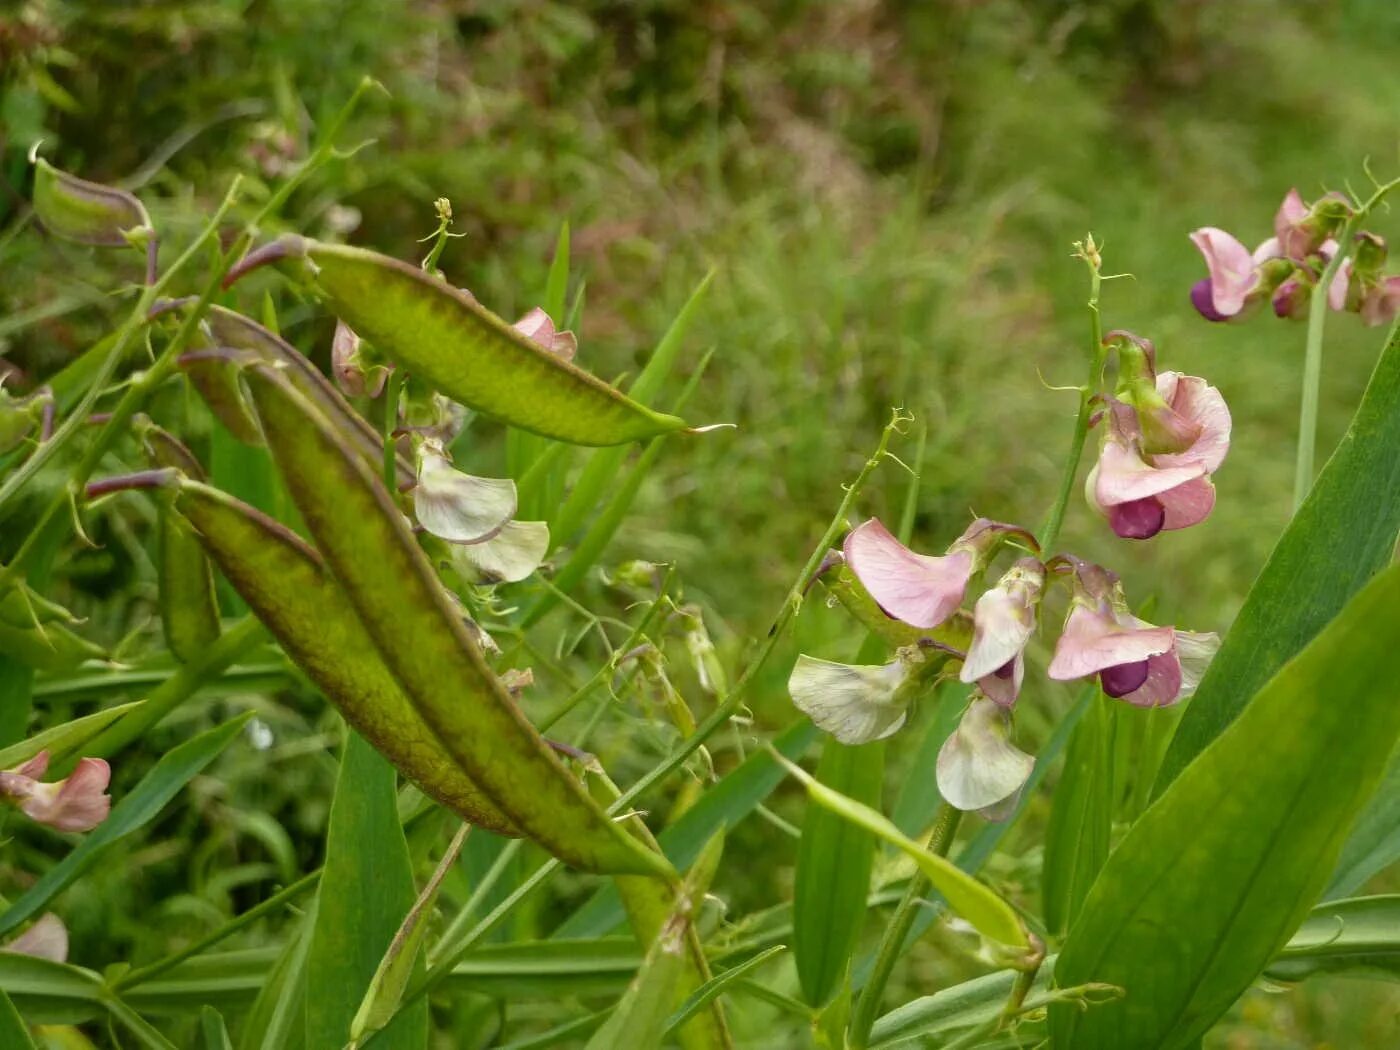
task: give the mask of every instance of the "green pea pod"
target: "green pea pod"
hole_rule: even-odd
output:
[[[302,353],[264,326],[239,313],[216,306],[209,309],[205,346],[247,351],[263,362],[284,365],[287,380],[320,410],[369,462],[376,465],[382,462],[383,439],[332,384]],[[262,445],[262,435],[238,387],[238,364],[216,356],[194,355],[183,364],[197,389],[232,433],[247,444]],[[411,484],[415,476],[411,465],[401,456],[398,465],[401,486]]]
[[[528,338],[463,292],[416,267],[373,251],[288,237],[276,245],[272,256],[300,255],[309,260],[314,283],[338,317],[392,360],[452,399],[519,428],[573,444],[596,446],[623,444],[686,428],[684,420],[651,410]]]
[[[187,522],[163,505],[159,512],[158,591],[162,628],[167,646],[181,663],[198,659],[221,635],[221,625],[212,569],[203,548]],[[174,468],[197,480],[205,480],[203,468],[191,452],[173,436],[146,420],[139,420],[137,424],[147,448],[149,457],[157,466]]]
[[[151,223],[144,207],[135,196],[125,191],[83,179],[56,168],[41,158],[36,158],[33,203],[35,213],[49,232],[58,237],[84,244],[112,247],[127,246],[138,231],[151,231]]]
[[[279,522],[218,489],[178,475],[169,476],[175,489],[173,508],[192,526],[210,557],[287,654],[337,708],[349,724],[428,795],[474,825],[512,835],[511,823],[473,781],[464,775],[413,706],[314,549]]]
[[[270,449],[302,517],[375,644],[422,716],[460,766],[493,798],[517,827],[567,863],[589,871],[676,877],[670,864],[615,824],[569,773],[518,708],[489,667],[386,488],[331,424],[273,368],[257,364],[244,372]]]

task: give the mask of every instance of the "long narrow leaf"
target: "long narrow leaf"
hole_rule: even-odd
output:
[[[794,764],[780,757],[779,762],[804,785],[813,801],[863,828],[899,849],[911,858],[956,913],[989,939],[1014,949],[1029,949],[1030,942],[1017,914],[1004,899],[946,859],[930,852],[903,834],[879,812],[832,791]]]
[[[36,1050],[35,1045],[23,1020],[8,996],[0,989],[0,1045],[15,1050]]]
[[[54,760],[78,751],[86,742],[122,716],[142,706],[144,700],[112,707],[56,726],[0,750],[0,768],[11,768],[26,761],[43,750],[48,750]]]

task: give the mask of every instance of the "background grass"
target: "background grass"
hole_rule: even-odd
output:
[[[928,449],[917,502],[916,546],[938,550],[976,513],[1036,525],[1056,487],[1075,401],[1045,386],[1082,382],[1086,281],[1069,245],[1091,230],[1104,245],[1107,270],[1132,275],[1104,286],[1104,323],[1153,338],[1164,366],[1208,377],[1230,401],[1236,433],[1208,524],[1143,545],[1113,539],[1076,496],[1061,544],[1121,572],[1135,601],[1153,600],[1158,620],[1224,631],[1289,514],[1303,329],[1264,315],[1227,327],[1201,322],[1186,299],[1203,266],[1186,233],[1220,224],[1252,244],[1264,238],[1283,192],[1365,185],[1364,159],[1386,178],[1398,170],[1400,11],[1384,0],[1339,3],[966,0],[936,4],[724,0],[499,4],[189,1],[128,4],[32,2],[0,17],[0,189],[0,347],[21,388],[47,375],[98,334],[122,302],[99,296],[111,267],[16,224],[27,192],[26,149],[38,137],[55,163],[98,180],[138,177],[158,225],[179,240],[237,171],[270,181],[303,155],[314,128],[369,73],[389,89],[364,107],[347,139],[375,139],[294,197],[287,225],[416,257],[437,196],[450,197],[461,232],[441,260],[449,276],[508,317],[539,303],[559,222],[572,224],[575,284],[586,284],[579,360],[604,377],[633,373],[696,284],[712,268],[716,281],[687,341],[686,362],[717,351],[688,415],[740,429],[671,443],[605,560],[674,561],[731,667],[767,622],[895,404],[928,428]],[[155,955],[317,861],[329,797],[331,721],[303,692],[261,689],[184,712],[149,741],[148,757],[230,705],[257,705],[276,742],[269,751],[226,759],[119,869],[97,873],[65,898],[80,961]],[[1389,987],[1320,980],[1303,994],[1249,997],[1207,1045],[1238,1047],[1385,1046],[1400,1036]],[[103,631],[119,636],[149,611],[137,546],[143,524],[108,518],[101,552],[66,551],[58,581]],[[1349,315],[1329,323],[1320,449],[1331,449],[1361,392],[1380,339]],[[795,845],[757,821],[735,835],[748,866],[728,866],[719,886],[737,914],[787,896]],[[761,727],[793,721],[783,685],[795,649],[849,659],[860,639],[843,617],[813,607],[752,698]],[[647,767],[663,745],[622,711],[595,744],[622,779]],[[1039,802],[992,876],[1033,901]],[[922,947],[902,979],[913,994],[949,977],[947,935]],[[858,510],[896,518],[910,479],[886,466]],[[1022,736],[1037,740],[1068,699],[1039,686],[1022,703]],[[330,330],[293,303],[282,320],[301,345],[324,354]],[[545,928],[578,889],[566,884],[558,899],[516,922],[517,934]],[[52,843],[20,832],[9,885]],[[505,444],[484,434],[471,467],[503,470]],[[580,596],[590,609],[620,608],[618,593],[592,578]],[[891,760],[891,782],[933,773],[907,767],[912,733]],[[577,627],[566,612],[547,622],[545,638]],[[23,518],[5,523],[0,552],[7,556]],[[801,803],[785,796],[775,806],[792,819]],[[133,755],[118,782],[142,768]]]

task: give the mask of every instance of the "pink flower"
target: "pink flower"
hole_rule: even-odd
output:
[[[977,682],[988,698],[1005,707],[1011,707],[1017,698],[1024,675],[1024,649],[1035,632],[1038,606],[1045,582],[1045,569],[1037,558],[1027,557],[1019,560],[1004,574],[995,587],[988,590],[978,599],[974,611],[974,634],[960,673],[961,680],[968,683]]]
[[[66,780],[44,784],[38,780],[47,770],[49,759],[48,751],[40,751],[36,756],[17,768],[0,773],[0,797],[16,805],[33,820],[63,831],[87,831],[101,823],[108,815],[111,799],[105,792],[110,780],[110,768],[105,760],[94,758],[82,758]]]
[[[961,605],[969,579],[1007,534],[1018,534],[1033,543],[1033,539],[1022,528],[978,518],[941,556],[921,555],[904,546],[878,520],[871,517],[846,537],[843,550],[847,565],[878,604],[890,616],[919,628],[931,629],[947,621]]]
[[[1219,643],[1215,634],[1199,634],[1148,624],[1129,613],[1117,578],[1095,566],[1081,565],[1068,619],[1047,672],[1051,680],[1066,681],[1098,675],[1105,694],[1142,707],[1169,706],[1193,692]]]
[[[1284,257],[1298,263],[1305,263],[1310,256],[1320,251],[1327,240],[1351,213],[1351,204],[1344,195],[1334,192],[1328,193],[1311,205],[1304,202],[1295,187],[1285,197],[1274,219],[1275,234],[1280,254]]]
[[[1225,231],[1214,227],[1203,227],[1191,233],[1190,238],[1203,255],[1210,275],[1194,285],[1191,291],[1191,301],[1201,315],[1210,321],[1223,322],[1238,315],[1257,297],[1254,293],[1264,291],[1260,267],[1278,255],[1279,245],[1274,239],[1266,240],[1253,254],[1237,238]]]
[[[1369,287],[1361,297],[1359,306],[1362,319],[1369,327],[1390,323],[1400,311],[1400,276],[1391,276],[1382,279]]]
[[[1156,377],[1155,392],[1175,419],[1170,429],[1180,433],[1182,420],[1194,426],[1196,435],[1181,452],[1144,452],[1144,428],[1137,412],[1123,402],[1113,401],[1107,414],[1105,438],[1099,459],[1086,481],[1086,494],[1090,504],[1108,519],[1117,536],[1145,540],[1161,531],[1186,528],[1205,519],[1213,507],[1215,495],[1210,477],[1220,466],[1229,448],[1231,422],[1228,408],[1218,390],[1199,378],[1165,371]]]
[[[383,391],[389,372],[393,370],[393,364],[376,364],[367,360],[362,348],[359,336],[342,321],[337,321],[331,348],[332,376],[343,393],[350,397],[368,396],[375,399]]]

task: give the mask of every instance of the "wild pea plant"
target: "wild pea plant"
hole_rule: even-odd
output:
[[[33,210],[48,235],[97,247],[136,248],[145,274],[126,319],[110,336],[25,395],[4,394],[0,513],[22,493],[59,478],[0,573],[0,651],[62,684],[81,674],[113,679],[161,665],[159,681],[140,699],[55,725],[0,751],[0,793],[18,816],[69,835],[0,915],[0,1033],[4,1045],[427,1048],[469,991],[499,1000],[505,1023],[487,1034],[491,1046],[1180,1047],[1194,1045],[1255,980],[1279,983],[1346,968],[1392,969],[1400,955],[1395,898],[1348,896],[1396,857],[1394,804],[1378,789],[1400,731],[1400,570],[1386,568],[1400,530],[1400,343],[1392,334],[1346,437],[1313,484],[1316,405],[1327,309],[1358,312],[1368,324],[1400,312],[1400,279],[1384,275],[1384,240],[1360,228],[1394,183],[1364,201],[1332,193],[1310,206],[1292,192],[1254,253],[1214,228],[1194,232],[1210,271],[1190,299],[1209,321],[1238,319],[1269,299],[1279,317],[1307,320],[1298,510],[1225,638],[1176,627],[1170,609],[1143,615],[1112,569],[1114,543],[1208,524],[1235,423],[1220,390],[1171,367],[1149,338],[1100,324],[1101,250],[1091,237],[1075,247],[1087,271],[1089,337],[1058,497],[1036,526],[976,519],[939,554],[911,547],[911,514],[893,528],[874,518],[850,526],[911,420],[897,411],[791,585],[771,627],[737,673],[718,657],[701,612],[680,600],[674,570],[630,563],[610,579],[642,599],[617,623],[589,615],[612,655],[539,715],[534,660],[556,677],[528,633],[594,569],[651,463],[674,440],[723,440],[679,415],[707,361],[663,413],[662,389],[704,285],[626,392],[585,370],[568,318],[567,236],[562,236],[544,303],[511,325],[456,286],[440,267],[453,216],[437,201],[438,226],[419,265],[295,232],[265,237],[291,193],[333,154],[344,113],[274,194],[248,210],[239,183],[175,260],[138,199],[35,160]],[[62,892],[136,833],[241,736],[257,733],[249,711],[180,743],[128,790],[107,794],[128,747],[254,654],[275,655],[335,708],[347,726],[321,865],[173,953],[135,966],[132,960],[68,959]],[[138,635],[111,648],[42,591],[52,551],[71,531],[153,498],[160,641]],[[707,893],[722,864],[725,831],[757,812],[787,774],[807,790],[792,900],[767,913],[729,914]],[[800,655],[787,686],[802,718],[727,769],[710,752],[722,732],[745,734],[745,696],[808,603],[828,598],[850,614],[863,662],[849,664]],[[617,785],[587,748],[617,681],[642,683],[668,743],[662,760],[630,783]],[[891,980],[902,957],[941,914],[979,943],[985,974],[891,1002]],[[208,412],[221,447],[267,456],[277,484],[255,507],[222,485],[195,451],[205,435],[165,395],[180,388]],[[1036,796],[1049,796],[1037,902],[977,875]],[[565,868],[610,880],[565,919],[551,939],[512,943],[491,936]],[[283,336],[268,294],[258,310],[249,282],[269,281],[336,317],[328,377]],[[1036,755],[1023,750],[1014,723],[1023,708],[1069,683],[1077,698]],[[886,813],[884,751],[918,733],[913,775],[929,786]],[[507,426],[512,479],[467,474],[473,440]],[[494,835],[494,860],[464,898],[446,892],[472,836]],[[1059,545],[1065,517],[1079,506],[1102,518],[1102,547],[1073,553]],[[253,922],[289,915],[273,953],[227,949]],[[708,711],[676,685],[666,638],[681,640]],[[542,987],[564,1001],[535,1017],[503,1013]],[[684,773],[682,804],[667,818],[642,808]],[[604,698],[580,732],[557,739],[576,711]],[[798,765],[816,733],[825,734],[815,775]],[[4,699],[26,713],[30,689]]]

